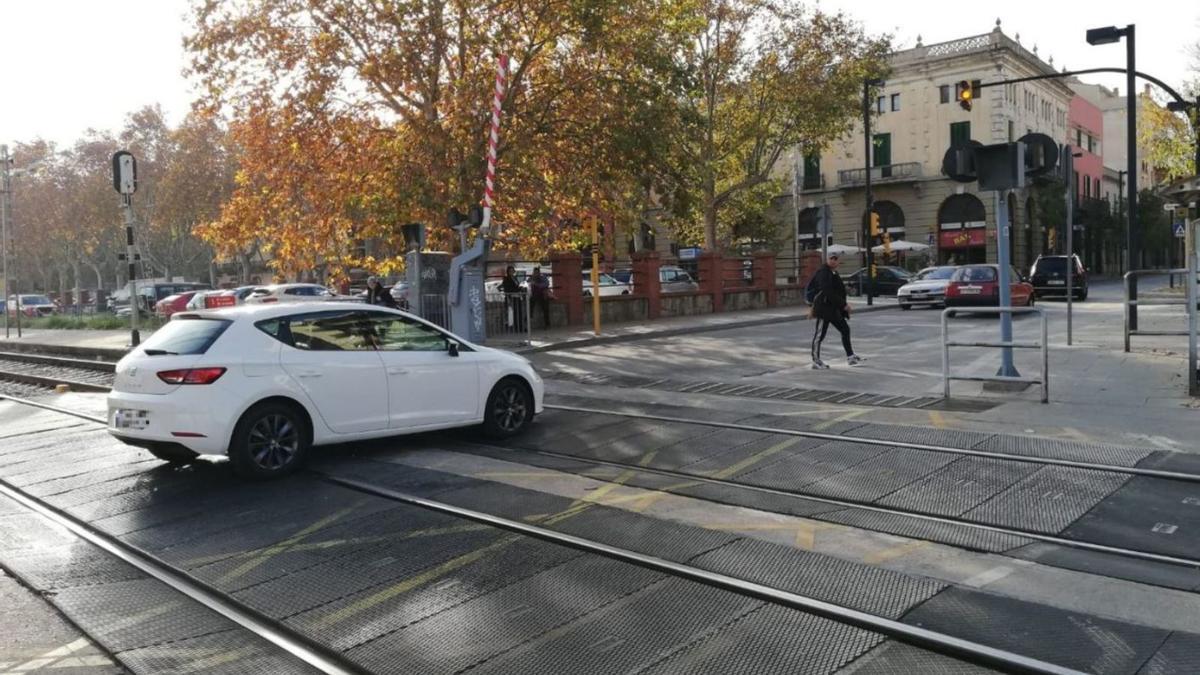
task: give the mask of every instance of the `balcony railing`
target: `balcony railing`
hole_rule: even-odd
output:
[[[921,164],[917,162],[910,162],[906,163],[893,164],[871,167],[871,181],[876,182],[901,181],[911,180],[922,176]],[[838,186],[842,187],[862,184],[866,182],[866,169],[861,169],[838,170]]]

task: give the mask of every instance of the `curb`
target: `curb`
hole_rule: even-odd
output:
[[[616,344],[670,337],[760,326],[774,324],[810,320],[806,314],[786,317],[776,317],[738,321],[713,325],[690,326],[633,334],[594,337],[536,346],[528,346],[511,349],[514,353],[527,354],[577,349],[606,344]],[[876,305],[853,309],[854,314],[869,313],[897,309],[895,305]]]

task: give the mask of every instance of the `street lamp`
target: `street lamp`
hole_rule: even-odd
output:
[[[1113,26],[1091,29],[1086,32],[1087,43],[1093,46],[1118,42],[1121,37],[1125,37],[1127,58],[1126,71],[1127,111],[1127,222],[1126,245],[1127,271],[1133,271],[1136,259],[1135,244],[1135,226],[1137,195],[1136,108],[1135,27],[1132,23],[1123,28]],[[1131,330],[1137,328],[1136,306],[1130,306],[1129,312]],[[1130,277],[1131,297],[1136,297],[1136,277]]]
[[[872,306],[875,287],[875,280],[873,272],[874,264],[872,248],[873,243],[871,239],[869,225],[873,208],[873,196],[871,188],[872,144],[870,121],[871,87],[882,87],[886,83],[881,78],[864,79],[863,94],[863,105],[865,161],[865,211],[862,227],[862,241],[864,242],[866,265],[865,269],[867,304]]]

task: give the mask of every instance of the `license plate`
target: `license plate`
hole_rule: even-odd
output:
[[[1065,280],[1048,280],[1048,285],[1057,286],[1065,286]]]
[[[144,429],[148,427],[149,423],[149,411],[132,409],[118,409],[114,412],[113,419],[113,424],[114,428],[123,429]]]
[[[959,292],[964,295],[979,295],[982,289],[979,287],[962,287]]]

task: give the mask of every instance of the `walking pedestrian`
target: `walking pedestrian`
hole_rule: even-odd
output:
[[[812,366],[813,370],[828,369],[828,365],[821,360],[820,351],[821,345],[831,324],[840,333],[848,365],[857,366],[863,361],[852,349],[849,323],[850,309],[846,296],[845,286],[837,270],[840,265],[840,255],[831,252],[826,263],[813,276],[807,296],[812,298],[810,313],[816,320],[811,346]]]
[[[540,305],[543,318],[543,328],[550,328],[549,279],[541,273],[540,267],[534,267],[528,282],[528,287],[530,295],[530,307],[531,315]]]

